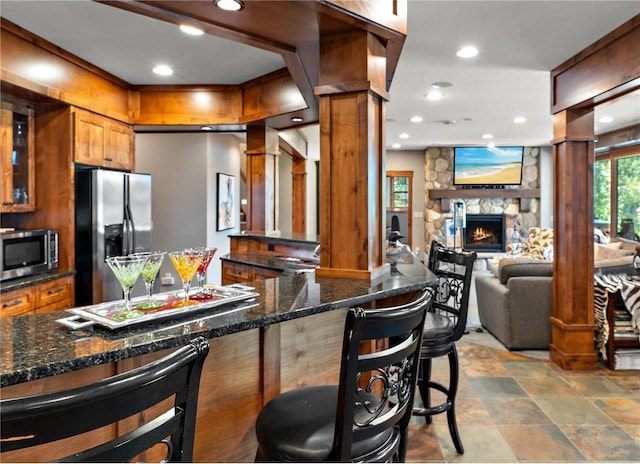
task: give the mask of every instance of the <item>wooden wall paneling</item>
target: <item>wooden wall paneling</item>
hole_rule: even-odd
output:
[[[125,82],[70,54],[15,25],[4,18],[0,18],[2,30],[2,38],[0,42],[1,68],[1,79],[5,82],[63,102],[93,111],[129,123],[129,97],[128,86]],[[44,81],[35,81],[27,73],[32,63],[48,64],[58,70],[55,79]]]
[[[248,122],[266,119],[270,117],[295,111],[305,109],[308,105],[287,70],[283,69],[249,82],[242,85],[242,113],[241,122]]]
[[[234,85],[209,85],[205,86],[137,86],[133,92],[132,113],[132,124],[169,125],[177,124],[188,125],[211,124],[238,124],[241,118],[242,106],[242,93],[239,87]]]
[[[275,324],[266,327],[260,328],[260,360],[261,364],[260,373],[260,379],[262,395],[261,401],[263,406],[276,396],[281,393],[282,337],[281,324]]]
[[[280,323],[282,338],[281,369],[281,383],[283,392],[303,386],[337,383],[339,382],[339,375],[343,333],[347,310],[345,309]]]
[[[640,77],[640,13],[622,25],[618,28],[554,69],[551,75],[551,95],[552,113],[556,113],[562,110],[591,101],[591,104],[598,101],[598,96],[617,88],[616,93],[621,94],[625,90],[622,86],[631,83]],[[612,98],[613,94],[606,97]]]

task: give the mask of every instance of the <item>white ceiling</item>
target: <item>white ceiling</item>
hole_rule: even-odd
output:
[[[476,145],[486,143],[480,136],[490,132],[496,145],[548,145],[553,131],[550,111],[550,70],[560,64],[640,12],[640,1],[454,1],[408,0],[408,34],[390,91],[391,99],[387,107],[387,146],[399,141],[404,149],[422,149],[428,146]],[[59,1],[1,0],[0,15],[131,84],[238,84],[283,67],[285,63],[279,55],[205,34],[199,37],[186,36],[173,25],[86,0]],[[632,96],[597,109],[597,117],[609,113],[616,119],[606,126],[596,123],[596,133],[605,132],[640,122],[640,91]],[[431,84],[439,81],[451,82],[454,86],[443,89],[444,99],[434,102],[425,99]],[[454,55],[459,46],[474,44],[481,54],[465,61]],[[160,62],[173,66],[175,71],[172,77],[158,77],[149,70]],[[514,116],[526,116],[525,124],[513,124]],[[408,120],[415,115],[423,116],[423,123],[412,123]],[[404,131],[410,138],[402,140],[397,137]]]

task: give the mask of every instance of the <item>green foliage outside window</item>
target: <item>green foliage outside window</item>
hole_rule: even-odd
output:
[[[393,201],[392,208],[404,208],[408,207],[409,185],[408,186],[409,177],[394,177],[392,183],[393,181],[393,187],[392,192]]]
[[[623,222],[632,222],[635,235],[640,234],[640,155],[616,158],[616,171],[617,171],[615,204],[617,220],[616,229],[616,235],[623,233],[621,225]],[[610,222],[612,202],[610,197],[611,181],[611,163],[609,159],[602,159],[595,162],[594,167],[594,219],[597,221]]]
[[[595,161],[594,168],[594,220],[600,222],[609,222],[611,217],[610,200],[610,163],[609,159]]]
[[[626,219],[631,219],[633,223],[636,236],[640,231],[640,155],[621,158],[617,159],[617,196],[616,201],[617,207],[618,231],[623,232],[621,225],[622,221]]]

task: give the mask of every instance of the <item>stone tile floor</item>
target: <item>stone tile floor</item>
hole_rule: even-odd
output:
[[[603,367],[596,371],[564,371],[548,361],[548,351],[531,351],[509,352],[487,332],[479,333],[472,329],[458,344],[461,369],[457,408],[458,425],[465,451],[464,455],[458,455],[450,438],[445,414],[436,415],[432,425],[427,425],[422,417],[413,417],[410,427],[407,462],[473,462],[477,463],[518,462],[640,462],[640,371],[612,371]],[[447,381],[449,375],[446,357],[435,361],[433,368],[434,377]],[[434,401],[440,399],[434,393]]]

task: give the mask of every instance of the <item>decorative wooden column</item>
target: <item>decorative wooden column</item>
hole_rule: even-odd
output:
[[[306,186],[307,180],[306,159],[296,157],[292,159],[292,190],[293,194],[292,205],[292,232],[298,234],[304,234],[307,232],[306,227],[306,203],[307,199]]]
[[[247,194],[249,205],[247,217],[247,230],[251,232],[275,232],[278,223],[277,192],[278,153],[278,134],[276,130],[260,125],[248,125],[247,131],[246,169],[247,177]]]
[[[639,14],[551,71],[551,110],[554,115],[554,254],[552,338],[550,349],[550,359],[565,370],[597,369],[597,355],[595,351],[595,332],[593,298],[593,187],[594,139],[593,112],[596,105],[640,89],[640,16]]]
[[[389,265],[385,263],[383,197],[385,166],[384,140],[385,104],[388,99],[385,84],[386,62],[384,45],[371,33],[359,30],[320,37],[320,84],[315,91],[319,98],[320,132],[320,267],[316,272],[316,276],[344,277],[370,279],[389,272]]]
[[[565,369],[593,370],[597,368],[597,356],[594,349],[594,334],[596,327],[594,321],[593,260],[593,187],[594,140],[593,108],[562,111],[554,116],[554,248],[553,289],[552,342],[550,346],[550,360]]]

